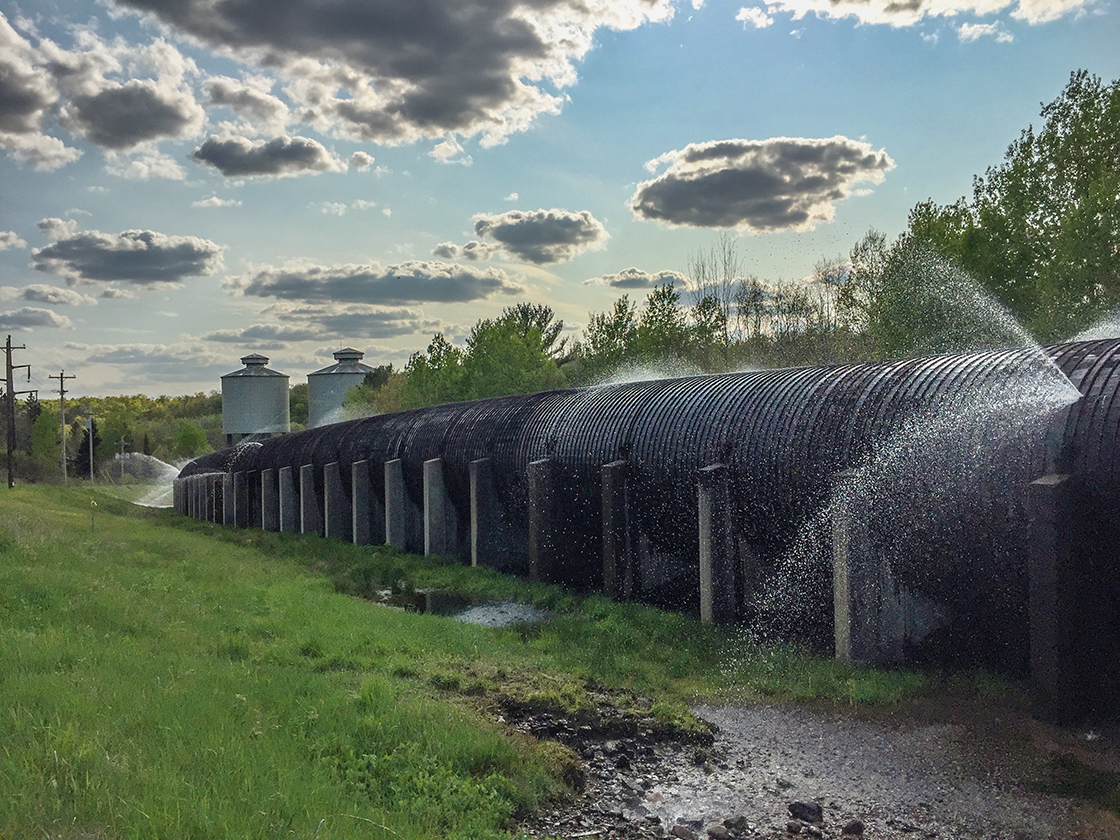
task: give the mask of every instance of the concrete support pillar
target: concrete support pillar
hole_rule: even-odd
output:
[[[315,469],[313,463],[300,466],[299,477],[299,487],[300,531],[304,533],[312,533],[319,536],[323,536],[323,516],[315,481]]]
[[[233,479],[233,473],[226,473],[222,475],[223,489],[223,508],[221,522],[227,525],[235,525],[235,497]]]
[[[245,470],[233,473],[234,508],[235,514],[234,524],[238,527],[247,527],[250,521],[251,507],[250,502],[248,476]]]
[[[494,563],[494,538],[497,525],[495,514],[495,497],[491,459],[485,458],[473,461],[469,463],[470,483],[470,549],[472,566],[488,566]]]
[[[209,477],[208,486],[207,519],[213,523],[219,524],[223,521],[224,511],[224,486],[223,475],[216,474]]]
[[[246,473],[247,512],[246,527],[263,528],[262,509],[261,470],[251,470]]]
[[[279,468],[277,475],[279,500],[280,532],[288,533],[298,533],[300,529],[299,500],[293,468],[289,466]]]
[[[734,621],[737,607],[735,572],[735,552],[732,532],[729,470],[725,464],[716,464],[699,469],[698,488],[700,612],[702,622],[724,624]]]
[[[374,492],[370,471],[371,461],[363,460],[351,463],[351,498],[352,540],[355,545],[376,545],[385,543],[385,514],[384,507]]]
[[[1071,501],[1069,476],[1062,474],[1050,474],[1029,485],[1030,546],[1028,559],[1031,687],[1036,714],[1054,722],[1067,722],[1076,716],[1078,699],[1074,632],[1078,625],[1077,571],[1073,567],[1069,525]]]
[[[280,514],[278,476],[276,468],[269,468],[261,471],[261,501],[262,519],[261,526],[263,530],[271,532],[280,531]]]
[[[633,560],[629,519],[628,464],[624,459],[602,465],[601,472],[603,590],[610,598],[619,599],[633,597]]]
[[[340,465],[336,462],[324,465],[324,535],[328,538],[350,542],[353,537],[352,508],[343,486]]]
[[[528,548],[531,580],[553,581],[556,564],[557,554],[554,465],[550,458],[529,463],[527,476],[529,493],[528,520]]]
[[[842,486],[833,509],[832,539],[835,657],[841,661],[873,665],[894,663],[901,660],[905,631],[898,591],[888,562],[876,556],[871,539],[866,510],[854,493]],[[843,483],[851,482],[853,473],[842,473],[838,479]]]
[[[458,532],[457,516],[447,492],[443,476],[442,461],[438,458],[424,461],[424,500],[423,515],[424,553],[430,555],[453,556],[457,554]]]
[[[404,483],[402,461],[398,458],[385,463],[384,468],[385,496],[385,541],[387,545],[394,546],[403,550],[407,548],[407,542],[409,526],[409,515],[411,506],[407,498]]]

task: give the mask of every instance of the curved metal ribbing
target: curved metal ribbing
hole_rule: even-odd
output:
[[[620,384],[452,404],[351,421],[261,441],[199,458],[186,466],[180,476],[313,465],[320,492],[324,464],[339,462],[345,486],[351,463],[368,459],[376,495],[384,495],[377,473],[385,462],[400,458],[408,496],[417,508],[423,505],[423,465],[428,459],[441,458],[445,487],[462,525],[470,513],[470,463],[483,457],[491,460],[495,499],[510,527],[524,534],[529,522],[528,466],[533,460],[552,459],[565,508],[567,536],[580,554],[570,562],[585,564],[589,583],[601,572],[600,476],[604,463],[627,460],[631,523],[650,551],[691,581],[697,557],[697,470],[715,463],[728,465],[734,538],[753,547],[764,570],[780,562],[798,529],[827,503],[841,473],[879,458],[905,434],[940,423],[931,445],[940,470],[953,471],[957,447],[973,461],[958,465],[970,484],[952,504],[991,543],[1002,541],[999,569],[1007,568],[1007,556],[1023,548],[1027,483],[1051,471],[1074,476],[1079,501],[1120,526],[1120,339],[1063,344],[1043,349],[976,352],[899,361],[744,372]],[[1057,373],[1043,371],[1047,357],[1084,396],[1066,408],[1056,403],[1034,418],[1027,403],[1010,403],[1003,416],[992,408],[1027,383],[1035,383],[1041,397],[1059,389]],[[940,502],[922,497],[876,504],[883,515],[904,518]],[[919,476],[923,494],[930,482]],[[1021,595],[1021,581],[1009,587]]]

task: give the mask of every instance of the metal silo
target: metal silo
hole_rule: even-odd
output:
[[[241,358],[244,368],[222,376],[223,416],[223,429],[228,444],[247,435],[263,435],[282,434],[290,431],[289,376],[267,368],[268,358],[258,354],[250,354]]]
[[[374,369],[358,361],[364,357],[363,352],[350,348],[346,348],[334,352],[335,364],[308,374],[309,429],[342,421],[341,409],[347,393],[351,387],[362,384],[364,377]]]

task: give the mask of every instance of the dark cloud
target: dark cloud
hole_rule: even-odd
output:
[[[312,139],[301,137],[280,137],[267,141],[240,137],[220,138],[212,136],[190,155],[196,162],[214,167],[227,177],[281,177],[329,171],[342,171],[346,167],[320,143]]]
[[[854,184],[864,181],[880,184],[895,162],[882,150],[874,151],[868,143],[839,136],[825,139],[777,138],[762,141],[732,140],[690,145],[666,154],[646,164],[652,172],[667,162],[666,172],[651,180],[640,183],[630,203],[636,217],[675,225],[720,228],[741,228],[759,233],[787,229],[806,230],[833,218],[835,202],[850,196]]]
[[[72,131],[105,148],[115,150],[127,150],[143,143],[169,138],[189,137],[198,133],[204,120],[204,112],[188,92],[159,86],[155,81],[132,79],[122,85],[111,86],[89,95],[74,96],[62,112],[62,123]]]
[[[604,226],[587,211],[576,212],[559,209],[539,210],[533,211],[511,211],[495,215],[479,214],[475,216],[475,232],[480,238],[493,240],[503,250],[518,258],[537,264],[546,264],[566,261],[585,251],[601,249],[609,236]],[[463,250],[478,244],[470,242]]]
[[[487,259],[495,253],[501,250],[500,246],[483,243],[473,240],[461,246],[451,242],[440,243],[432,250],[432,255],[444,259],[464,259],[475,261]]]
[[[277,304],[266,309],[262,314],[270,316],[281,322],[256,324],[245,328],[216,331],[203,336],[204,340],[240,344],[253,343],[258,346],[282,347],[293,342],[328,340],[339,336],[368,339],[382,339],[438,330],[440,321],[426,318],[417,310],[402,308],[388,308],[359,305],[303,305]]]
[[[597,284],[623,289],[650,289],[667,284],[683,289],[688,285],[688,278],[679,272],[670,270],[665,270],[654,273],[644,271],[631,267],[620,272],[586,280],[585,285]]]
[[[669,19],[674,11],[674,0],[620,0],[591,4],[578,0],[288,0],[282,3],[265,0],[119,0],[118,5],[156,14],[161,21],[198,38],[236,58],[281,68],[291,81],[285,91],[298,102],[301,119],[315,126],[378,142],[404,142],[456,132],[467,136],[484,132],[484,143],[499,143],[511,132],[524,130],[538,114],[559,111],[563,99],[553,91],[576,81],[575,63],[592,47],[597,28],[632,29],[647,21]]]
[[[453,303],[473,301],[497,294],[517,294],[524,290],[502,271],[491,268],[484,269],[432,261],[411,261],[386,267],[374,265],[303,266],[288,268],[267,268],[233,279],[226,286],[249,296],[276,298],[280,300],[335,303],[356,303],[394,305],[430,302]]]
[[[29,331],[34,328],[49,328],[68,329],[73,326],[69,318],[57,314],[50,310],[34,307],[25,307],[14,311],[0,312],[0,330]]]
[[[33,264],[37,270],[62,276],[70,282],[103,282],[122,281],[141,286],[178,283],[187,277],[211,275],[221,266],[222,247],[209,240],[186,236],[174,236],[148,230],[128,230],[118,234],[76,230],[74,223],[55,219],[40,221],[40,228],[55,240],[51,245],[31,251]]]

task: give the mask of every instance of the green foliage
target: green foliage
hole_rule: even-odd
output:
[[[1061,96],[1042,108],[1043,125],[1037,132],[1029,126],[1007,150],[1004,161],[975,180],[972,200],[939,207],[930,202],[918,205],[911,215],[908,237],[929,242],[975,276],[1042,342],[1067,338],[1120,304],[1120,80],[1106,85],[1083,69],[1073,73]]]
[[[290,387],[289,394],[289,401],[290,421],[295,426],[306,427],[309,421],[309,389],[307,383],[301,383]]]
[[[178,430],[172,450],[174,456],[181,459],[190,458],[212,451],[205,432],[198,423],[187,420],[181,420],[177,422]]]
[[[61,434],[60,419],[57,412],[42,411],[35,421],[31,429],[30,440],[30,457],[32,462],[46,474],[59,474],[61,467]]]
[[[412,355],[404,370],[403,407],[409,408],[512,394],[530,393],[562,387],[566,384],[566,378],[559,368],[553,354],[562,349],[564,343],[555,343],[563,323],[552,323],[552,309],[526,304],[505,310],[498,319],[481,319],[472,329],[464,348],[453,347],[440,332],[434,336],[426,351]],[[540,323],[546,324],[543,332]]]

